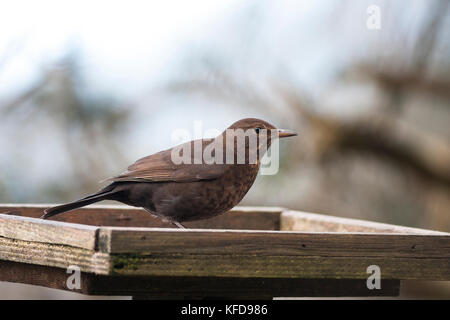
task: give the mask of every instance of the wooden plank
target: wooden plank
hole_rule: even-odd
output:
[[[94,250],[96,243],[96,235],[98,227],[76,224],[67,223],[24,217],[0,214],[0,237],[2,237],[19,240],[33,241],[47,243],[68,245],[70,246]]]
[[[102,227],[99,232],[100,236],[110,240],[106,241],[100,241],[99,248],[105,252],[116,253],[142,253],[149,252],[153,253],[182,254],[253,254],[263,256],[299,256],[382,257],[441,258],[450,259],[450,235],[385,234],[381,233],[316,233],[294,232],[235,230],[172,229],[160,228],[140,228]]]
[[[350,297],[355,296],[359,297],[376,296],[398,296],[400,280],[382,280],[381,290],[371,290],[367,289],[366,281],[358,279],[302,279],[270,278],[249,278],[201,277],[133,277],[129,278],[113,277],[98,277],[91,288],[95,294],[105,294],[105,290],[116,295],[145,295],[147,299],[177,298],[181,299],[188,298],[231,298],[260,299],[278,297],[340,297],[345,296]]]
[[[100,274],[156,276],[194,276],[239,277],[346,278],[367,278],[366,267],[372,264],[380,265],[384,277],[391,279],[414,279],[449,280],[450,264],[448,238],[440,236],[395,235],[381,234],[332,234],[326,235],[289,232],[252,232],[161,229],[120,230],[122,228],[101,228],[99,235],[104,236],[99,243],[100,250],[113,252],[112,262],[107,253],[99,252],[67,246],[11,239],[0,238],[0,259],[6,260],[65,268],[71,265],[78,265],[83,271]],[[282,241],[273,235],[292,236]],[[136,243],[140,249],[133,253]],[[200,240],[203,245],[196,246]]]
[[[328,233],[244,230],[216,230],[190,229],[186,230],[161,228],[87,227],[14,216],[3,215],[0,239],[0,259],[63,268],[72,264],[80,266],[84,272],[118,276],[175,276],[186,277],[199,276],[216,277],[261,278],[362,279],[367,277],[366,268],[373,263],[380,266],[385,279],[415,279],[450,280],[450,238],[448,233],[419,231],[401,234],[383,233]],[[70,227],[87,232],[82,240],[70,238]],[[254,209],[247,209],[235,213],[246,215],[260,214]],[[274,217],[279,215],[279,209],[265,211]],[[295,219],[299,214],[291,214]]]
[[[435,234],[448,234],[448,233],[415,228],[411,228],[361,220],[337,217],[326,215],[268,207],[238,207],[232,209],[226,214],[210,219],[186,223],[188,228],[213,229],[232,229],[265,230],[303,231],[316,232],[363,232],[406,233]],[[93,205],[56,216],[51,220],[99,226],[108,226],[172,228],[171,224],[155,219],[144,210],[138,208],[122,205]],[[31,217],[40,217],[44,209],[55,204],[0,204],[0,212],[10,212],[15,215]]]
[[[91,205],[86,207],[52,217],[52,220],[57,221],[84,224],[98,226],[148,227],[164,227],[173,228],[172,224],[163,222],[159,219],[153,217],[143,209],[122,205]],[[279,225],[280,215],[283,209],[274,207],[240,207],[238,206],[223,215],[209,219],[186,223],[187,228],[224,229],[276,230],[279,230]],[[11,214],[16,215],[36,218],[41,216],[44,209],[56,205],[54,204],[0,204],[0,213],[10,212]]]
[[[81,283],[80,289],[69,290],[66,285],[68,275],[64,269],[4,261],[0,261],[0,281],[4,281],[29,284],[93,295],[136,296],[143,296],[154,299],[168,298],[170,299],[220,297],[245,298],[256,299],[278,297],[330,297],[397,296],[399,292],[400,280],[381,280],[381,290],[367,290],[366,281],[358,279],[313,279],[245,278],[247,279],[235,278],[213,277],[209,278],[201,277],[116,277],[95,275],[83,272],[80,277]]]
[[[287,210],[282,212],[280,219],[280,230],[287,231],[329,232],[362,232],[391,233],[414,234],[445,235],[450,235],[450,233],[422,229],[399,226],[362,220],[338,217],[326,215],[291,210]]]
[[[268,278],[341,279],[351,278],[358,279],[367,279],[368,275],[366,271],[368,266],[377,264],[381,269],[381,278],[386,279],[398,279],[403,280],[412,279],[446,281],[450,280],[450,268],[448,259],[385,258],[347,257],[326,257],[294,256],[290,257],[278,256],[265,256],[263,260],[257,255],[215,255],[151,254],[144,255],[140,254],[129,255],[128,254],[112,255],[113,275],[146,276],[173,276],[228,277],[247,278],[251,277]]]
[[[71,290],[67,288],[67,279],[71,274],[66,273],[66,269],[55,267],[37,265],[31,264],[0,260],[0,281],[27,284],[75,292],[75,293],[90,294],[90,283],[93,277],[97,276],[89,273],[81,273],[80,282],[80,289],[75,289]]]
[[[109,255],[104,253],[94,251],[65,245],[27,241],[0,237],[0,260],[10,261],[37,265],[41,265],[66,269],[71,265],[75,265],[79,267],[81,271],[98,274],[109,274],[111,268]]]
[[[237,206],[229,211],[229,212],[211,219],[208,219],[183,223],[187,228],[194,229],[234,229],[239,230],[243,229],[252,230],[280,230],[280,215],[284,209],[276,207],[249,207]]]
[[[116,228],[101,228],[100,233],[99,250],[112,253],[113,273],[118,274],[162,276],[262,277],[323,278],[367,278],[366,268],[373,264],[380,266],[385,279],[415,279],[450,280],[450,237],[443,235],[328,233],[272,232],[268,231],[204,230],[157,229],[135,228]]]

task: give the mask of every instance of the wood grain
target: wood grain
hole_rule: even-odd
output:
[[[196,230],[129,228],[101,228],[100,233],[105,239],[99,242],[99,249],[112,254],[113,262],[113,273],[119,274],[163,276],[209,276],[252,277],[333,278],[367,278],[366,270],[369,265],[376,264],[382,268],[383,276],[392,279],[419,279],[450,280],[450,237],[446,235],[427,234],[347,233],[315,233],[230,230]]]
[[[142,253],[146,252],[172,254],[253,254],[261,256],[303,256],[380,257],[445,258],[450,259],[450,236],[444,235],[435,235],[364,233],[319,233],[239,230],[214,230],[190,229],[140,228],[102,227],[100,233],[109,239],[105,248],[105,241],[100,242],[99,246],[104,252],[117,253]]]
[[[72,211],[53,217],[51,221],[57,221],[99,226],[147,227],[173,228],[172,224],[163,222],[159,219],[155,218],[142,209],[123,205],[92,205]],[[275,207],[240,207],[238,206],[229,211],[228,213],[209,219],[186,223],[186,227],[191,228],[220,229],[239,229],[262,230],[279,230],[280,224],[280,215],[283,209]],[[43,210],[56,204],[0,204],[0,213],[5,212],[9,212],[14,215],[38,218],[43,214]]]
[[[110,258],[108,254],[95,251],[58,244],[45,243],[4,238],[0,236],[0,260],[56,267],[66,269],[71,265],[75,265],[79,267],[81,271],[98,274],[109,274],[111,269],[110,262]]]
[[[280,230],[287,231],[327,232],[339,232],[344,233],[348,232],[381,233],[418,234],[441,235],[450,235],[449,233],[423,229],[406,227],[369,221],[354,219],[338,217],[327,215],[290,210],[286,210],[282,212],[280,219]]]
[[[409,279],[436,280],[445,281],[450,280],[449,273],[449,262],[445,259],[422,259],[406,258],[388,259],[384,258],[346,257],[322,257],[300,256],[289,257],[279,256],[268,256],[261,259],[256,255],[173,255],[150,254],[146,255],[113,255],[113,275],[148,276],[186,276],[217,277],[230,277],[245,278],[252,277],[269,278],[338,279],[352,278],[357,279],[367,279],[368,275],[366,271],[368,266],[375,265],[380,267],[383,278],[404,280]]]
[[[200,221],[198,225],[206,227],[214,223],[217,229],[183,229],[114,226],[115,224],[140,225],[142,213],[146,216],[142,226],[155,225],[156,220],[141,210],[124,206],[99,206],[81,209],[65,216],[66,220],[88,222],[92,224],[106,223],[102,226],[93,226],[54,221],[48,221],[27,217],[40,215],[45,206],[1,205],[0,210],[15,211],[22,216],[0,214],[0,264],[13,263],[27,268],[31,265],[40,270],[64,270],[71,265],[78,265],[89,280],[84,284],[90,288],[85,292],[101,294],[121,294],[125,292],[145,296],[162,296],[168,288],[174,289],[178,280],[191,290],[173,292],[173,296],[196,296],[201,294],[195,287],[205,287],[205,294],[216,296],[230,293],[233,288],[240,297],[252,296],[250,290],[261,287],[260,297],[275,296],[284,292],[280,286],[290,283],[323,286],[316,294],[342,294],[346,290],[351,293],[365,295],[361,290],[361,283],[370,275],[366,272],[368,265],[379,265],[383,281],[391,281],[389,292],[394,294],[400,280],[412,279],[427,280],[450,280],[450,234],[446,233],[286,210],[279,208],[237,208],[215,220]],[[14,281],[19,277],[4,271],[3,279]],[[291,292],[301,295],[310,292],[314,296],[312,288],[302,292],[291,287]],[[57,285],[49,277],[48,286]],[[24,276],[23,281],[38,281]],[[237,288],[241,283],[245,289]],[[223,289],[215,291],[214,286]],[[331,281],[329,286],[325,281]]]
[[[365,282],[358,279],[320,279],[246,278],[213,277],[209,278],[199,277],[128,277],[96,275],[88,273],[82,273],[80,278],[81,282],[80,289],[69,290],[66,285],[68,275],[64,269],[6,261],[0,261],[0,281],[6,281],[36,285],[91,295],[138,296],[154,299],[167,298],[171,299],[198,298],[198,299],[224,297],[255,299],[278,297],[332,297],[395,296],[399,294],[400,280],[381,280],[381,290],[368,290]]]
[[[55,267],[7,261],[0,260],[0,281],[5,281],[9,282],[27,284],[68,291],[85,294],[91,294],[91,278],[99,276],[91,273],[82,273],[80,279],[80,289],[75,289],[71,290],[67,288],[67,279],[71,274],[66,273],[66,269]]]
[[[64,223],[53,221],[32,218],[0,214],[0,237],[2,237],[19,240],[23,240],[55,244],[59,244],[94,250],[96,243],[96,234],[99,228],[96,227],[78,224]]]

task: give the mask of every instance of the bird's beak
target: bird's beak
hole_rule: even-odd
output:
[[[283,138],[293,136],[297,136],[297,133],[293,131],[290,130],[278,129],[277,130],[279,137],[279,138]]]

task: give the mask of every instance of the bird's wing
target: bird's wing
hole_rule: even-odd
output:
[[[120,175],[109,179],[109,181],[124,182],[166,182],[170,181],[179,182],[190,182],[202,180],[208,180],[215,179],[221,176],[225,171],[226,166],[222,164],[194,164],[193,159],[193,151],[191,148],[191,162],[187,163],[175,164],[172,160],[172,149],[168,149],[140,159],[133,164],[129,166],[127,171]],[[194,141],[175,147],[178,148],[187,147],[192,148]],[[203,141],[203,146],[208,143]]]

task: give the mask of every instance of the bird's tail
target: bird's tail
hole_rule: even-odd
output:
[[[42,219],[46,219],[55,215],[82,207],[93,203],[107,199],[110,195],[119,192],[116,188],[114,183],[104,188],[97,193],[88,196],[70,203],[59,205],[54,207],[48,208],[44,211],[44,215],[41,216]]]

